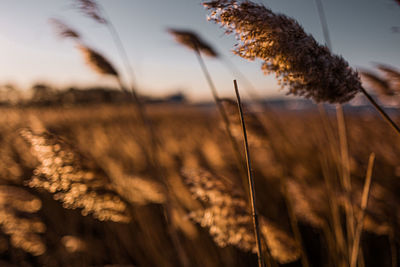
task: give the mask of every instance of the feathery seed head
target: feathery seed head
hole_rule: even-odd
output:
[[[57,35],[61,38],[69,38],[73,39],[78,40],[81,38],[80,34],[62,21],[58,19],[53,18],[49,20],[49,23],[53,26],[55,30]]]
[[[370,72],[366,71],[361,71],[361,74],[364,79],[370,84],[372,88],[378,92],[380,94],[384,96],[392,96],[394,95],[394,91],[391,88],[389,82]]]
[[[377,64],[377,68],[385,75],[385,77],[392,86],[392,89],[398,92],[400,91],[400,70],[392,66],[384,64]]]
[[[205,54],[206,55],[215,58],[219,57],[218,56],[217,52],[208,44],[204,41],[195,33],[191,31],[187,30],[168,29],[169,33],[174,36],[175,40],[179,43],[195,51],[198,51]]]
[[[31,146],[32,152],[41,164],[34,171],[34,175],[28,182],[28,186],[35,188],[41,188],[46,190],[53,194],[55,199],[63,203],[64,208],[73,209],[81,209],[81,213],[85,216],[91,214],[97,219],[103,221],[126,222],[130,222],[130,217],[126,202],[123,201],[115,191],[108,179],[92,162],[87,160],[83,156],[64,141],[56,136],[46,132],[35,133],[29,129],[22,129],[20,134]]]
[[[312,36],[305,33],[302,27],[293,19],[281,14],[276,14],[264,6],[248,1],[226,0],[214,0],[203,4],[211,13],[209,20],[216,22],[225,28],[227,33],[235,33],[238,41],[234,53],[248,60],[263,59],[262,69],[267,74],[275,72],[282,88],[289,88],[289,94],[310,98],[317,102],[343,103],[351,99],[361,90],[361,84],[357,72],[351,69],[345,59],[330,53],[329,49],[318,44]]]
[[[189,217],[203,227],[207,227],[211,236],[218,245],[222,247],[229,245],[233,245],[245,251],[251,251],[255,253],[257,251],[252,220],[247,204],[242,192],[238,190],[226,180],[222,180],[222,177],[218,177],[204,170],[198,169],[183,169],[182,174],[185,181],[193,195],[202,202],[205,208],[190,212]],[[297,260],[300,254],[299,248],[294,240],[288,234],[277,227],[265,217],[260,216],[260,226],[265,239],[273,257],[280,263],[287,263]]]
[[[101,24],[107,24],[107,20],[106,19],[102,14],[99,6],[95,0],[76,0],[76,7],[80,10],[87,16],[92,19]]]
[[[104,56],[87,46],[86,45],[78,44],[77,47],[78,49],[82,54],[88,66],[90,67],[96,72],[100,74],[111,75],[116,77],[120,76],[119,75],[117,71],[114,67]]]

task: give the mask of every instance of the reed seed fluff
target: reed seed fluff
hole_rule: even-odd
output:
[[[259,59],[263,61],[262,69],[266,74],[275,73],[282,88],[289,88],[288,94],[307,97],[317,102],[341,103],[351,100],[361,89],[361,84],[357,72],[350,68],[348,64],[342,57],[331,54],[328,48],[318,44],[312,36],[305,33],[302,27],[293,19],[281,14],[276,14],[265,6],[248,1],[224,0],[215,0],[202,4],[211,12],[209,19],[225,28],[227,34],[235,33],[238,42],[235,49],[234,53],[248,60]]]

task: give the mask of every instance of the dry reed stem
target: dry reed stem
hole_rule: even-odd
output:
[[[259,147],[265,144],[271,152],[271,155],[275,160],[283,162],[282,152],[276,146],[275,142],[270,142],[270,134],[259,117],[255,114],[247,110],[247,106],[242,103],[242,109],[246,119],[246,130],[249,134],[247,137],[248,145],[255,147]],[[287,179],[283,179],[282,184],[282,192],[286,205],[292,230],[296,241],[299,247],[302,247],[301,256],[302,265],[305,267],[309,266],[303,243],[296,216],[293,210],[291,198],[288,193],[287,184]],[[229,99],[222,99],[222,102],[228,113],[230,121],[232,122],[231,127],[232,132],[238,140],[242,135],[242,128],[239,114],[237,117],[237,103]],[[282,168],[283,177],[289,177],[286,168]],[[280,128],[280,134],[285,137],[285,133]]]
[[[271,136],[267,129],[264,126],[260,118],[255,114],[247,110],[247,106],[242,103],[243,114],[246,118],[246,132],[248,133],[247,140],[250,147],[259,147],[263,145],[266,146],[271,153],[271,157],[279,162],[279,161],[283,162],[282,152],[276,146],[275,142],[270,141]],[[292,202],[287,190],[287,179],[285,178],[282,182],[282,192],[287,208],[291,227],[296,241],[299,247],[303,247],[303,243],[297,220],[296,215],[293,211]],[[237,103],[229,99],[223,99],[222,103],[228,112],[230,121],[232,122],[231,127],[232,132],[237,139],[241,138],[242,134],[242,128],[239,114],[237,117]],[[303,248],[301,257],[302,265],[306,267],[309,266],[307,256]],[[289,175],[286,168],[282,168],[283,177],[289,177]],[[282,129],[280,131],[282,136],[286,136]]]
[[[369,101],[375,108],[381,116],[392,128],[400,137],[400,128],[380,106],[368,93],[364,88],[361,88],[362,93],[366,96]]]
[[[254,230],[257,243],[257,247],[258,261],[259,267],[264,267],[264,261],[262,251],[259,226],[257,211],[256,206],[256,201],[255,184],[251,165],[251,161],[249,148],[247,138],[246,127],[242,107],[238,88],[236,80],[233,81],[236,95],[239,113],[242,127],[245,151],[247,168],[248,180],[250,192],[250,197]],[[270,252],[267,250],[268,259]]]
[[[361,202],[361,209],[358,218],[357,225],[355,231],[354,243],[353,244],[351,256],[350,267],[356,267],[359,254],[361,235],[362,235],[364,219],[365,215],[365,211],[367,207],[368,203],[368,199],[370,194],[371,185],[372,181],[372,175],[374,164],[375,156],[374,152],[370,154],[367,171],[363,191]]]

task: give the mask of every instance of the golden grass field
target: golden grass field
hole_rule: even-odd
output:
[[[214,108],[202,108],[190,105],[155,105],[147,107],[156,135],[159,139],[158,162],[161,175],[156,171],[147,151],[149,139],[132,111],[133,105],[93,105],[84,107],[2,108],[1,128],[0,181],[0,244],[1,266],[248,266],[257,264],[256,255],[249,252],[254,244],[253,232],[241,207],[244,197],[240,173],[219,117]],[[392,261],[397,259],[398,249],[400,170],[398,163],[400,139],[388,130],[388,126],[372,112],[349,112],[346,117],[349,145],[349,157],[352,192],[349,196],[341,190],[338,144],[326,140],[338,140],[335,114],[321,115],[316,108],[303,111],[286,110],[258,111],[248,118],[248,133],[257,193],[257,209],[267,224],[265,231],[275,263],[289,263],[283,266],[300,266],[299,247],[293,236],[285,194],[290,196],[291,209],[296,216],[307,256],[311,266],[337,266],[340,257],[332,211],[336,208],[344,230],[344,203],[351,203],[356,213],[360,210],[360,200],[370,153],[375,152],[376,160],[372,176],[372,184],[361,243],[365,266],[393,266]],[[230,117],[234,134],[239,117],[232,109]],[[252,125],[255,114],[263,126],[263,131]],[[240,129],[236,137],[242,148],[242,139]]]
[[[202,1],[211,21],[224,28],[226,34],[235,34],[236,40],[233,53],[245,59],[260,61],[263,74],[273,74],[288,95],[310,99],[314,103],[291,99],[292,103],[308,103],[301,110],[280,106],[254,95],[253,84],[221,54],[191,30],[168,28],[168,32],[179,44],[194,52],[215,103],[199,104],[187,102],[181,93],[164,99],[145,94],[135,83],[134,71],[118,31],[102,6],[95,0],[74,0],[71,7],[109,33],[121,64],[116,65],[87,40],[86,36],[56,17],[48,20],[58,36],[73,43],[89,67],[100,76],[107,76],[120,91],[99,88],[83,90],[72,88],[63,92],[41,83],[32,87],[32,96],[24,95],[11,85],[5,85],[0,108],[0,260],[0,266],[114,266],[183,266],[257,266],[399,267],[400,227],[400,135],[398,103],[400,88],[400,70],[382,63],[375,63],[379,75],[363,69],[359,74],[342,56],[333,54],[328,28],[321,1],[315,1],[326,44],[322,46],[294,19],[252,1],[230,0]],[[213,80],[216,73],[208,72],[206,57],[221,61],[244,86],[251,97],[242,105],[235,79],[236,100],[221,98]],[[370,107],[356,105],[369,100]],[[346,106],[357,95],[357,100]]]

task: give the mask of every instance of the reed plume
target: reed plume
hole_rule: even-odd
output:
[[[97,219],[102,221],[129,222],[130,218],[127,205],[118,195],[105,174],[90,161],[81,155],[63,140],[56,136],[46,132],[35,133],[29,129],[22,129],[19,134],[31,145],[32,153],[36,156],[40,164],[34,171],[34,176],[26,183],[33,188],[41,188],[46,190],[53,194],[54,199],[62,202],[64,208],[73,209],[81,209],[81,213],[85,216],[91,214]]]
[[[361,84],[357,72],[351,69],[345,59],[330,53],[327,47],[319,45],[311,35],[306,34],[301,26],[294,20],[282,14],[276,14],[264,6],[247,1],[223,0],[217,0],[204,3],[205,7],[212,12],[209,19],[225,27],[227,33],[235,33],[238,40],[234,52],[238,55],[249,60],[259,59],[263,60],[262,68],[266,74],[274,72],[283,88],[289,88],[289,94],[304,96],[319,102],[342,103],[352,99],[356,93],[361,90]]]
[[[90,67],[96,72],[100,74],[109,75],[119,78],[119,75],[116,69],[102,54],[87,46],[86,45],[78,44],[76,48],[80,51],[84,58],[88,66]]]
[[[60,20],[55,18],[51,18],[49,21],[49,22],[54,28],[57,35],[61,38],[70,38],[75,40],[79,40],[81,39],[81,35],[78,32],[62,21]]]
[[[362,76],[370,85],[373,89],[377,91],[380,95],[387,96],[393,96],[395,93],[390,86],[389,82],[386,80],[371,72],[366,71],[362,71],[360,72]]]
[[[82,13],[91,18],[97,22],[101,24],[107,24],[108,22],[104,15],[103,15],[100,7],[95,0],[76,0],[75,3],[76,8],[80,10]]]
[[[193,196],[199,200],[204,204],[205,208],[191,212],[189,216],[203,227],[209,228],[209,233],[217,244],[222,247],[229,245],[233,245],[245,251],[249,251],[256,253],[257,250],[253,227],[252,218],[248,210],[248,206],[245,199],[242,191],[237,189],[230,181],[225,178],[216,176],[202,169],[182,169],[182,175]],[[272,256],[281,263],[286,263],[294,261],[298,259],[300,255],[300,250],[295,241],[285,232],[268,219],[260,216],[260,228]]]
[[[306,34],[301,26],[294,20],[282,14],[276,14],[264,6],[249,1],[223,0],[213,0],[202,4],[211,12],[209,19],[219,24],[226,29],[227,34],[235,32],[238,42],[234,51],[238,55],[249,60],[259,59],[263,60],[262,68],[266,74],[274,72],[282,88],[289,88],[288,93],[312,99],[317,102],[342,103],[349,101],[359,92],[363,93],[368,100],[393,129],[400,135],[400,128],[366,91],[362,86],[357,72],[353,70],[343,58],[332,54],[326,46],[322,46],[310,35]]]
[[[392,66],[390,66],[386,64],[377,64],[376,66],[385,76],[385,77],[392,86],[392,89],[399,93],[400,90],[400,70]]]
[[[210,57],[214,58],[218,58],[219,56],[217,52],[208,44],[203,40],[195,33],[193,31],[185,30],[181,30],[169,28],[168,31],[171,35],[173,35],[176,41],[184,46],[189,48],[194,51],[198,50],[202,53]]]

